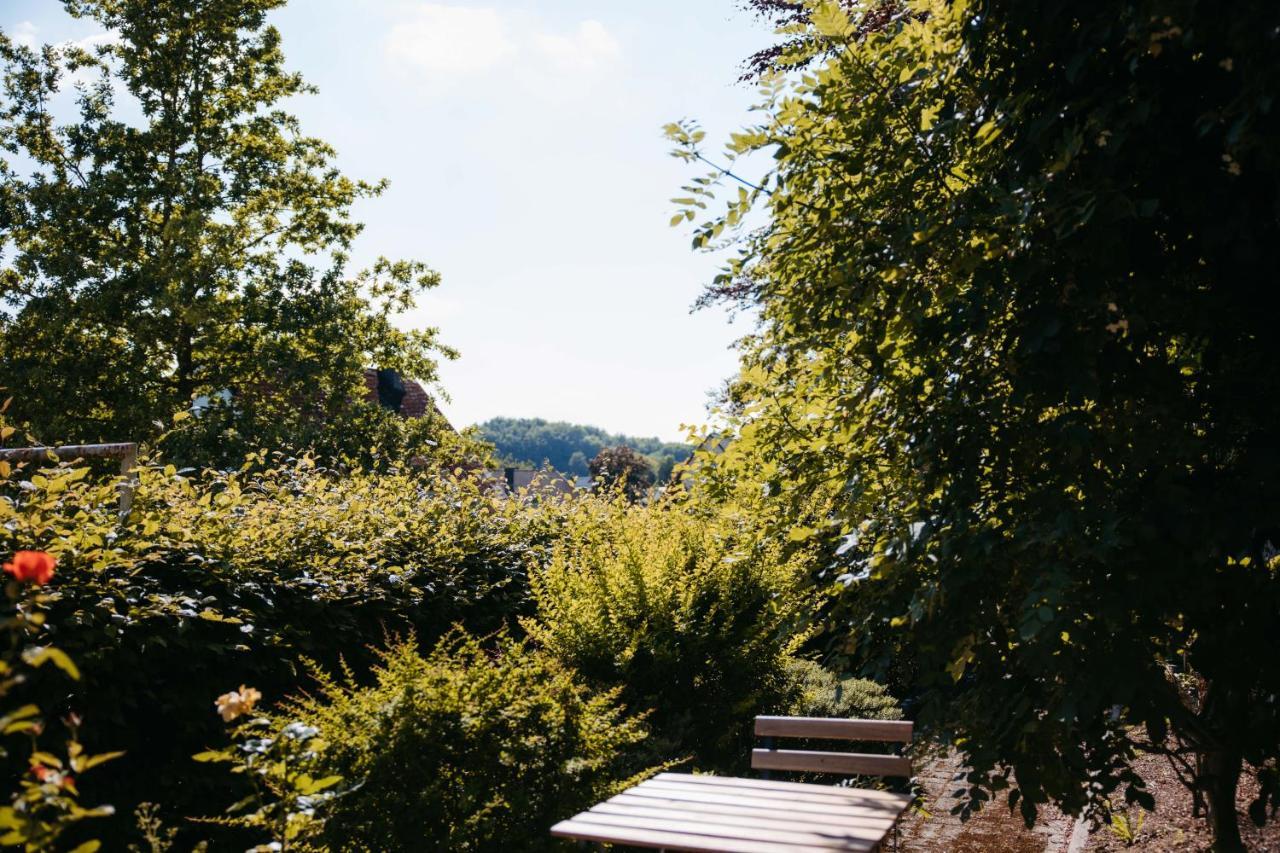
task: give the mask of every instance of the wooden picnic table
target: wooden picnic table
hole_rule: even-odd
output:
[[[833,851],[878,851],[912,801],[912,796],[884,791],[760,779],[662,773],[574,817],[553,826],[553,836],[581,841],[680,851],[715,851],[719,853],[829,853]]]

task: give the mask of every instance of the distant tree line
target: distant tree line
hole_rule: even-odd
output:
[[[648,459],[659,482],[667,481],[675,465],[686,460],[693,450],[687,444],[666,442],[656,438],[641,438],[612,434],[596,427],[537,419],[499,417],[479,425],[480,437],[494,445],[500,458],[508,464],[535,467],[545,463],[563,473],[578,476],[591,474],[589,464],[603,449],[622,446],[630,447]]]

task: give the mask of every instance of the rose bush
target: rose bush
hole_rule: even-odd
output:
[[[79,679],[79,669],[63,651],[47,643],[51,628],[46,619],[46,607],[52,597],[39,588],[53,580],[57,559],[44,551],[18,550],[2,568],[12,579],[5,586],[0,631],[4,636],[0,670],[0,756],[26,766],[26,772],[20,774],[8,805],[0,806],[0,847],[20,846],[29,851],[51,848],[85,819],[105,817],[113,813],[112,806],[81,807],[77,777],[99,765],[120,756],[120,752],[89,756],[78,738],[81,717],[73,711],[62,717],[67,736],[64,758],[42,748],[39,739],[47,731],[40,707],[28,702],[10,710],[8,706],[30,697],[28,683],[46,663],[53,663],[65,678]],[[101,846],[95,838],[78,843],[73,853],[92,853]],[[13,735],[27,738],[26,748],[11,747],[8,742]]]

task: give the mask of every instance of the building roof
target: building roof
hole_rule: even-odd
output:
[[[402,378],[405,393],[400,406],[399,414],[407,418],[421,418],[431,414],[447,425],[448,422],[420,383],[412,379]],[[378,384],[378,371],[373,368],[366,368],[364,372],[364,382],[368,391],[366,399],[374,403],[379,403]]]

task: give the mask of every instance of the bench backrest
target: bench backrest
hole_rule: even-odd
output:
[[[909,721],[895,721],[764,716],[757,716],[755,722],[755,735],[763,739],[763,747],[752,750],[752,765],[753,769],[829,773],[843,775],[912,776],[911,759],[898,755],[774,749],[774,738],[798,738],[911,744],[914,724]]]

